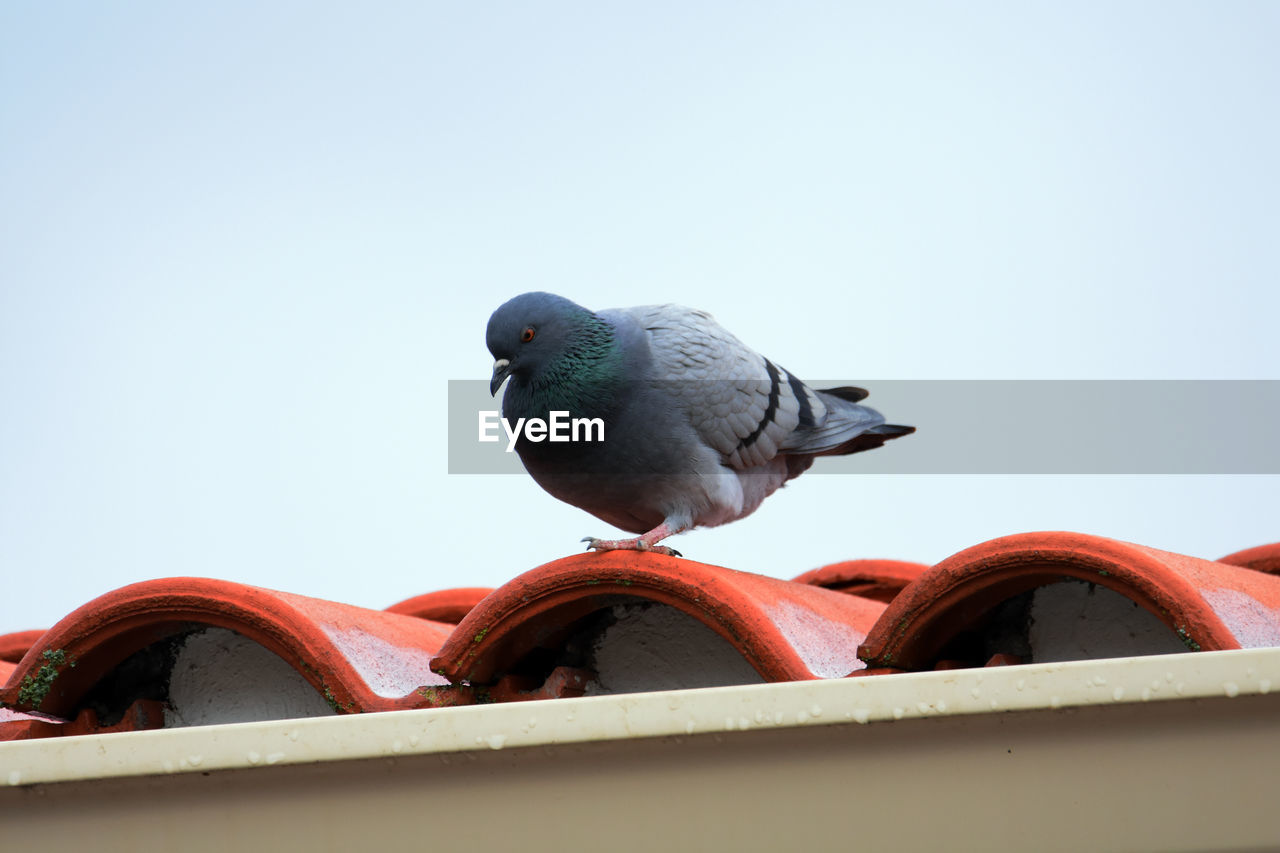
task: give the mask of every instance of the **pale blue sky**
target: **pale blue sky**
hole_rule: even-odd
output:
[[[295,4],[7,4],[0,13],[0,562],[7,577],[0,631],[46,626],[93,596],[133,581],[176,574],[215,576],[376,607],[438,587],[498,584],[612,529],[517,478],[447,476],[443,410],[447,379],[488,378],[483,326],[493,308],[521,290],[551,289],[595,308],[674,300],[709,310],[743,339],[802,377],[867,381],[890,378],[1280,378],[1280,214],[1279,7],[1270,3],[702,4]],[[843,557],[876,556],[933,561],[995,535],[1044,528],[1078,529],[1207,557],[1278,539],[1276,477],[830,477],[803,477],[742,523],[683,536],[674,544],[694,559],[786,577]],[[1232,429],[1189,405],[1187,427],[1228,442]]]

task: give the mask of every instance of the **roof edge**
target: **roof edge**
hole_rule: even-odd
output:
[[[142,777],[366,759],[402,758],[416,754],[444,754],[659,737],[682,737],[759,729],[785,729],[811,726],[889,724],[902,720],[1045,711],[1074,707],[1130,705],[1167,701],[1231,701],[1270,693],[1280,686],[1280,647],[902,674],[855,678],[562,699],[551,702],[484,705],[59,738],[0,743],[0,762],[8,771],[0,783],[17,786],[127,777]]]

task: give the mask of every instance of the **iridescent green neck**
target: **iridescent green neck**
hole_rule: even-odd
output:
[[[533,397],[548,410],[565,410],[575,415],[596,413],[609,406],[622,377],[622,363],[613,328],[601,318],[584,310],[582,321],[566,339],[562,355],[544,367],[530,383]]]

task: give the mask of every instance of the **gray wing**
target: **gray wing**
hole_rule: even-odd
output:
[[[750,349],[704,312],[672,304],[618,310],[640,325],[649,337],[655,379],[686,413],[699,438],[719,453],[725,465],[740,470],[764,464],[780,453],[811,455],[834,451],[884,420],[877,412],[847,399],[858,395],[833,396],[810,388],[781,367]]]

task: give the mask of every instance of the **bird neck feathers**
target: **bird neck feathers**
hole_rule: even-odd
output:
[[[565,337],[563,351],[529,380],[530,400],[539,409],[568,411],[573,414],[594,414],[609,406],[621,379],[622,361],[614,327],[593,313],[585,312],[586,317]]]

